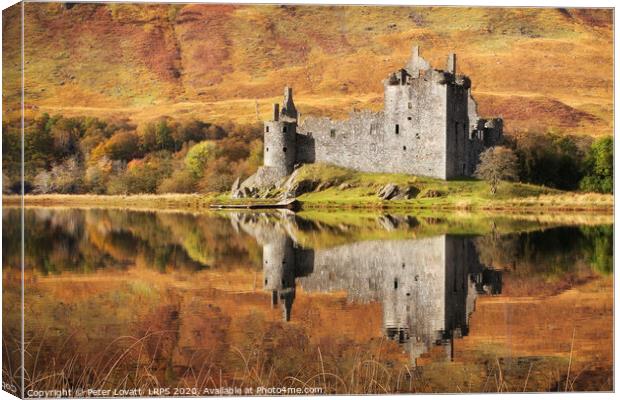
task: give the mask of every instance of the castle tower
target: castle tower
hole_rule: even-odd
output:
[[[283,176],[290,174],[293,170],[296,160],[296,148],[297,122],[298,114],[293,101],[292,88],[286,87],[284,91],[284,101],[281,111],[278,104],[273,104],[273,119],[264,122],[264,165],[272,168],[276,170]]]

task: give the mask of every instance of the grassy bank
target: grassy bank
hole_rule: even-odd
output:
[[[316,188],[297,196],[303,210],[330,210],[335,209],[383,211],[428,211],[451,210],[522,213],[583,211],[603,213],[611,213],[613,209],[613,195],[606,194],[565,192],[536,185],[506,182],[500,184],[496,193],[492,195],[488,183],[479,180],[467,179],[446,181],[402,174],[365,173],[319,164],[312,164],[299,167],[290,185],[295,186],[304,185]],[[204,194],[182,194],[113,196],[105,195],[25,195],[25,206],[119,207],[124,208],[192,210],[205,209],[214,204],[276,203],[276,198],[262,199],[231,199],[229,193],[208,193]],[[411,188],[415,194],[411,199],[383,200],[377,195],[381,188],[390,183],[403,188]],[[7,205],[19,205],[19,196],[3,196],[3,203]],[[270,195],[279,195],[284,189],[276,189]]]
[[[501,182],[495,194],[491,194],[490,185],[486,182],[473,179],[443,180],[399,174],[366,173],[318,164],[310,164],[301,167],[295,178],[298,182],[313,181],[317,183],[319,189],[297,197],[304,209],[321,208],[366,208],[400,210],[435,210],[439,209],[454,210],[471,210],[528,212],[533,211],[585,211],[610,212],[613,208],[613,195],[590,193],[565,192],[537,185],[507,182]],[[378,193],[389,182],[403,188],[413,188],[417,194],[412,199],[383,201],[379,198]]]

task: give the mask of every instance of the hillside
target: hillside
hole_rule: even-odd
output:
[[[423,55],[439,68],[443,68],[448,51],[457,51],[459,72],[470,75],[481,115],[503,115],[508,132],[547,131],[598,136],[613,132],[613,23],[611,10],[466,8],[206,5],[27,3],[25,21],[26,107],[30,115],[43,112],[131,119],[138,122],[164,115],[219,121],[251,122],[269,115],[269,104],[280,99],[283,86],[292,85],[301,114],[325,114],[343,118],[353,107],[379,109],[382,105],[382,78],[405,63],[413,43],[421,44]],[[5,10],[3,29],[4,115],[10,119],[19,115],[19,8]]]

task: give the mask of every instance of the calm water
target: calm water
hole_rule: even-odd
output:
[[[551,221],[470,215],[441,217],[342,213],[287,214],[281,213],[227,213],[194,215],[181,213],[37,208],[26,210],[26,383],[28,390],[71,389],[101,389],[91,395],[130,394],[206,395],[234,389],[259,394],[280,393],[274,388],[327,393],[445,392],[593,390],[612,390],[613,225],[600,224],[568,225]],[[9,343],[19,337],[19,277],[20,253],[19,210],[6,208],[3,212],[4,340]],[[4,379],[16,382],[18,355],[4,350]]]

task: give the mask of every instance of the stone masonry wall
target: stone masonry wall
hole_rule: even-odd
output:
[[[353,112],[348,120],[334,120],[312,117],[307,118],[299,128],[297,155],[297,163],[321,162],[369,172],[401,173],[446,178],[445,159],[445,133],[446,85],[438,82],[437,76],[415,80],[409,85],[385,85],[385,112],[374,113],[369,111]]]

